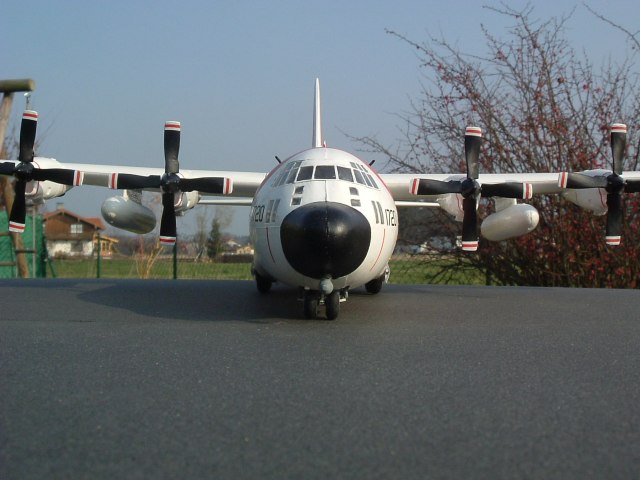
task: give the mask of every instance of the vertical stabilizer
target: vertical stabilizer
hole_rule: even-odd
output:
[[[320,87],[319,80],[320,79],[316,78],[315,85],[314,108],[313,131],[313,141],[312,146],[315,148],[323,147],[324,143],[322,135],[321,108],[320,101]]]

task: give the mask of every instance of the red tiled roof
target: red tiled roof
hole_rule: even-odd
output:
[[[63,215],[75,218],[77,221],[87,223],[93,226],[99,230],[105,230],[106,227],[103,221],[98,217],[83,217],[64,208],[59,208],[52,212],[47,212],[43,214],[43,220],[46,221],[50,218],[54,217],[58,215]]]

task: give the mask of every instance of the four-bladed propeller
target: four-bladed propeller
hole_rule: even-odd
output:
[[[467,177],[461,180],[440,181],[429,179],[413,179],[411,192],[416,195],[431,195],[460,194],[463,198],[463,216],[462,249],[466,251],[477,251],[478,245],[477,205],[480,197],[492,197],[496,196],[508,198],[525,199],[531,198],[532,191],[531,184],[516,182],[508,182],[496,184],[482,184],[478,183],[479,171],[478,161],[482,134],[480,127],[467,127],[465,133],[465,153]]]
[[[63,168],[45,169],[39,168],[34,162],[34,149],[38,117],[37,111],[26,110],[23,114],[20,132],[18,163],[8,162],[0,163],[0,174],[13,175],[16,179],[14,188],[15,196],[9,219],[9,231],[20,233],[25,230],[26,205],[26,184],[31,181],[50,181],[64,185],[77,186],[82,184],[83,176],[82,172]]]
[[[162,200],[163,208],[160,229],[160,242],[169,245],[174,244],[176,239],[176,220],[174,200],[176,193],[195,191],[214,194],[229,194],[232,190],[231,178],[217,177],[184,178],[179,175],[179,163],[178,158],[180,143],[181,122],[167,121],[165,125],[164,136],[165,172],[162,176],[158,175],[143,176],[132,174],[111,174],[109,181],[109,187],[115,189],[145,189],[160,188],[162,192]]]
[[[627,127],[623,124],[612,124],[610,137],[613,161],[611,174],[604,176],[592,176],[582,173],[562,172],[559,176],[558,185],[562,188],[578,189],[601,188],[605,189],[607,193],[607,208],[606,241],[607,245],[619,245],[621,241],[622,224],[623,220],[622,192],[633,193],[640,192],[640,179],[626,179],[621,176],[623,169],[623,160],[626,144]]]

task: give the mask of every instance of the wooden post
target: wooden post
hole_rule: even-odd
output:
[[[35,88],[35,82],[30,79],[19,79],[17,80],[6,80],[0,81],[0,92],[3,92],[3,97],[0,106],[0,157],[4,157],[4,141],[13,101],[13,93],[19,91],[33,91]],[[18,269],[19,276],[26,279],[29,275],[28,266],[21,235],[17,233],[11,233]],[[2,175],[0,178],[0,185],[7,214],[11,211],[15,197],[13,187],[8,177]]]
[[[13,232],[10,235],[15,251],[18,273],[19,277],[26,278],[29,276],[27,260],[24,251],[24,247],[21,234]],[[4,141],[6,129],[10,114],[13,97],[13,93],[4,93],[0,108],[0,142],[1,140],[0,156],[4,157]],[[2,195],[8,216],[13,206],[14,198],[14,191],[11,183],[9,177],[2,175],[0,178],[0,185],[2,189]]]

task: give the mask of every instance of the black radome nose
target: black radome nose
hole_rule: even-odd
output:
[[[349,206],[331,202],[318,202],[301,206],[291,212],[283,219],[280,234],[284,255],[291,266],[302,275],[318,279],[327,277],[336,278],[344,276],[356,270],[366,257],[371,241],[371,228],[367,219],[361,212]]]

